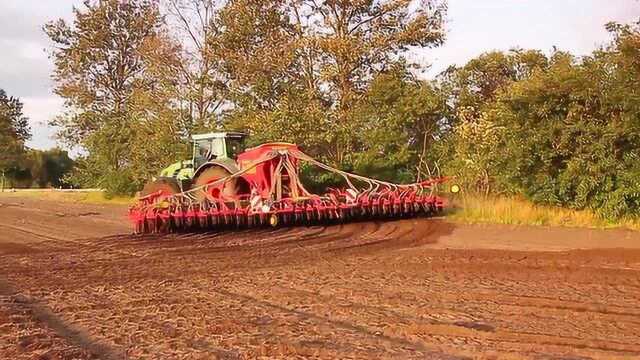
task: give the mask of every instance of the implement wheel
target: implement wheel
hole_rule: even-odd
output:
[[[268,221],[270,226],[274,228],[278,226],[280,224],[280,220],[278,215],[276,214],[271,214]]]

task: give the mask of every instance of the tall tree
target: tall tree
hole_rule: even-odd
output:
[[[333,162],[340,164],[345,161],[351,151],[358,150],[357,145],[365,143],[358,138],[359,116],[353,111],[362,100],[367,88],[376,75],[406,62],[406,54],[410,49],[437,46],[444,40],[443,20],[446,7],[439,1],[390,0],[386,1],[362,0],[357,1],[275,0],[263,1],[238,0],[229,2],[222,12],[221,21],[227,33],[220,46],[224,51],[224,57],[233,86],[255,101],[240,106],[258,108],[263,116],[241,118],[249,129],[260,129],[261,134],[277,134],[281,137],[294,138],[306,146],[306,141]],[[307,130],[313,130],[322,135],[315,137],[307,136]],[[313,119],[306,123],[295,119],[305,117]],[[289,126],[281,114],[286,114],[291,121]],[[283,121],[272,121],[272,126],[264,122],[275,118]]]
[[[334,0],[319,1],[308,0],[293,2],[294,14],[300,14],[305,19],[298,23],[305,33],[314,40],[321,52],[318,70],[319,75],[327,90],[327,96],[332,99],[336,111],[332,114],[335,122],[336,136],[332,153],[337,162],[341,162],[349,152],[355,150],[353,136],[362,125],[354,121],[357,117],[352,112],[372,79],[378,74],[405,60],[405,54],[411,47],[426,48],[441,45],[444,39],[443,20],[446,8],[442,2],[427,0],[391,0],[385,1],[363,0],[354,1]]]
[[[19,156],[24,152],[24,142],[29,139],[31,135],[28,120],[23,114],[23,105],[18,98],[8,96],[4,90],[0,88],[0,171],[8,171],[16,166]]]
[[[223,0],[164,0],[163,3],[167,13],[172,36],[182,44],[182,60],[180,65],[178,93],[176,97],[181,108],[181,115],[186,126],[189,130],[198,131],[215,128],[221,125],[219,114],[228,103],[228,80],[220,70],[222,59],[216,52],[212,45],[223,32],[218,21],[219,13]]]
[[[541,51],[515,49],[508,52],[494,51],[482,54],[460,67],[451,66],[439,76],[438,83],[448,100],[449,108],[444,119],[450,132],[444,141],[437,144],[438,152],[448,152],[448,160],[443,164],[447,170],[456,172],[466,188],[488,193],[492,190],[496,158],[500,156],[499,142],[502,131],[491,115],[493,104],[500,93],[516,82],[525,80],[535,73],[548,69],[549,61]]]
[[[182,129],[173,120],[176,114],[172,107],[176,73],[180,67],[179,48],[167,36],[157,2],[152,0],[133,0],[129,1],[109,0],[95,1],[85,0],[83,8],[74,8],[74,22],[70,25],[62,19],[45,25],[45,31],[54,45],[51,55],[55,65],[53,76],[56,93],[65,99],[66,113],[54,120],[52,124],[61,127],[60,137],[68,143],[81,146],[87,151],[86,166],[102,174],[98,179],[104,181],[111,177],[128,178],[134,186],[150,173],[149,158],[166,162],[167,147],[174,150]],[[156,135],[153,140],[163,139],[166,146],[151,146],[141,149],[132,145],[149,141],[148,134]],[[136,151],[146,151],[144,158],[139,162]]]

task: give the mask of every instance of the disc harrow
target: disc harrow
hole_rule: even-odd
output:
[[[153,233],[210,231],[268,226],[307,225],[434,215],[442,211],[446,200],[436,194],[437,186],[448,179],[440,177],[403,185],[377,180],[343,171],[320,162],[305,154],[292,144],[275,143],[258,146],[239,155],[240,171],[209,183],[180,193],[168,194],[159,191],[140,198],[128,211],[135,233]],[[302,184],[299,177],[299,165],[301,161],[342,176],[346,185],[343,189],[330,188],[323,195],[311,194]],[[245,190],[231,197],[220,191],[224,184],[239,179],[248,184]]]

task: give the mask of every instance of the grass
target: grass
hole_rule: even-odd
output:
[[[65,192],[46,190],[36,191],[29,191],[7,192],[0,193],[0,197],[22,197],[37,198],[54,201],[65,202],[70,202],[100,205],[108,204],[119,205],[128,205],[132,203],[134,199],[131,197],[116,197],[107,199],[103,192],[98,191],[88,192]]]
[[[640,231],[640,219],[625,219],[614,221],[603,219],[593,212],[588,210],[575,210],[553,206],[537,205],[529,201],[515,197],[497,197],[462,194],[451,199],[452,209],[448,216],[451,220],[467,223],[485,223],[519,225],[556,226],[597,228],[601,229],[610,228],[626,228]]]

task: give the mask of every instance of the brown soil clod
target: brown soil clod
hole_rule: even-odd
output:
[[[495,328],[491,325],[483,323],[478,322],[462,321],[455,321],[454,325],[485,332],[494,332]]]

